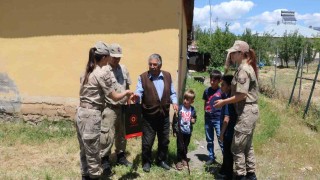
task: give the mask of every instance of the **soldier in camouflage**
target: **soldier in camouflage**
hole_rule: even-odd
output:
[[[132,95],[132,92],[128,90],[121,93],[116,93],[112,84],[113,78],[110,72],[105,70],[107,62],[110,57],[109,49],[108,45],[100,41],[95,44],[95,47],[91,48],[89,52],[89,58],[85,73],[80,79],[80,104],[77,109],[76,120],[76,125],[77,135],[80,147],[80,161],[82,180],[87,180],[98,179],[105,173],[103,168],[101,167],[100,148],[100,136],[102,115],[101,112],[104,106],[104,98],[105,96],[117,101],[123,98],[123,97]]]
[[[114,141],[115,145],[115,149],[117,156],[117,164],[128,166],[132,166],[132,163],[127,160],[125,156],[126,144],[127,142],[125,138],[125,126],[124,122],[122,118],[122,110],[121,105],[126,104],[128,98],[126,97],[117,102],[106,96],[105,99],[105,108],[102,114],[103,118],[101,126],[102,133],[101,134],[101,152],[102,164],[104,168],[111,172],[111,167],[109,161],[109,157],[111,153],[111,149]],[[123,65],[119,63],[121,59],[122,55],[122,49],[119,44],[110,44],[110,54],[111,58],[108,63],[106,67],[109,72],[115,77],[112,84],[116,92],[120,93],[125,91],[129,89],[131,82],[127,68]]]
[[[252,142],[253,134],[259,115],[259,110],[257,102],[258,98],[258,72],[255,53],[254,53],[253,49],[249,49],[249,46],[246,42],[237,40],[231,48],[227,50],[228,54],[226,62],[227,65],[232,64],[238,64],[238,68],[234,75],[231,85],[232,92],[231,97],[223,100],[216,100],[214,107],[221,107],[226,104],[234,103],[238,119],[236,123],[235,130],[231,147],[231,150],[234,156],[236,179],[244,180],[245,179],[256,180],[257,178],[255,172],[255,160]]]

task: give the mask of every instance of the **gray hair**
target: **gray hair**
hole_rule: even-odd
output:
[[[148,62],[152,59],[157,59],[158,61],[158,65],[162,65],[162,59],[160,55],[155,53],[151,55],[150,54],[148,61]]]

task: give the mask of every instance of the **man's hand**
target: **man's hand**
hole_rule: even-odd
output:
[[[132,103],[136,103],[139,99],[139,95],[135,94],[132,94],[130,97],[130,101],[131,99]]]
[[[178,109],[178,105],[177,104],[173,104],[173,108],[175,112],[176,111],[177,113]]]
[[[224,136],[222,135],[220,135],[219,139],[222,143],[224,140]]]

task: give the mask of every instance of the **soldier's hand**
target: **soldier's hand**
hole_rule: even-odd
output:
[[[214,103],[214,108],[222,108],[220,107],[224,106],[224,101],[220,99],[221,100],[216,100]]]
[[[126,90],[125,92],[127,97],[131,97],[129,96],[133,95],[133,91],[129,90]]]

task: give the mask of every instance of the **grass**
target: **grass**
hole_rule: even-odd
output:
[[[256,152],[261,152],[262,150],[263,145],[268,142],[269,139],[271,139],[279,128],[280,124],[279,111],[278,113],[277,109],[274,109],[272,105],[266,101],[265,97],[261,96],[259,100],[260,119],[258,123],[257,124],[257,129],[253,140],[254,142]]]
[[[0,179],[80,179],[79,145],[77,141],[76,134],[72,121],[63,121],[55,122],[45,121],[35,126],[23,122],[13,123],[0,121],[0,163]],[[258,121],[254,136],[254,148],[256,153],[257,167],[257,174],[260,179],[320,179],[320,148],[319,133],[310,129],[301,117],[301,111],[293,106],[287,107],[287,101],[282,99],[268,98],[262,95],[259,100],[260,114],[260,120]],[[186,171],[174,171],[176,170],[165,171],[153,164],[151,172],[147,174],[142,171],[141,164],[141,138],[133,138],[128,141],[127,149],[128,159],[135,163],[132,169],[120,166],[114,166],[115,175],[111,179],[210,179],[215,178],[212,174],[205,172],[202,167],[192,169],[190,177]],[[195,140],[200,141],[205,139],[204,133],[203,106],[202,93],[206,87],[202,84],[189,78],[187,81],[186,88],[192,88],[196,93],[196,99],[194,105],[197,111],[198,117],[194,130],[189,150],[195,149],[196,145]],[[175,159],[176,149],[176,141],[174,137],[170,136],[169,155],[169,164],[173,163]],[[156,155],[157,140],[155,141],[153,155]],[[115,163],[115,154],[112,154],[111,159]],[[207,76],[207,72],[202,75]]]
[[[0,144],[13,145],[16,143],[27,144],[38,144],[46,142],[44,141],[57,140],[62,140],[66,138],[74,138],[76,133],[73,122],[69,120],[51,121],[46,120],[36,125],[38,126],[30,125],[26,124],[22,121],[13,124],[11,123],[3,123],[0,128]]]
[[[284,68],[283,69],[277,68],[275,88],[273,88],[272,82],[275,72],[273,67],[264,67],[260,72],[260,86],[263,90],[266,95],[270,97],[275,98],[281,99],[284,103],[288,103],[290,97],[297,71],[294,67]],[[313,81],[301,80],[301,87],[300,100],[299,97],[300,85],[300,81],[298,78],[294,92],[292,102],[290,106],[297,111],[295,112],[302,117],[310,94],[311,88]],[[320,88],[320,84],[317,82],[312,96],[311,103],[308,113],[305,119],[305,123],[311,128],[316,130],[320,130],[320,92],[318,89]],[[307,72],[305,67],[302,76],[307,78],[314,79],[317,64],[309,65],[309,71]]]
[[[256,151],[257,167],[258,176],[264,179],[320,179],[320,149],[319,151],[320,144],[319,140],[320,134],[306,126],[304,121],[294,108],[287,107],[286,102],[276,99],[271,99],[261,96],[260,102],[261,115],[259,124],[255,131],[254,140],[254,146]],[[273,114],[276,116],[271,116],[267,114]],[[266,102],[266,106],[262,105]]]

